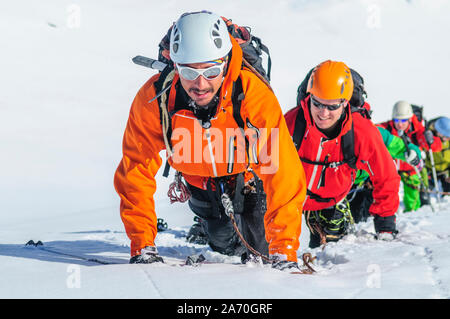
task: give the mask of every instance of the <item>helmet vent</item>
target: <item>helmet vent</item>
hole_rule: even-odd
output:
[[[215,40],[214,38],[214,43],[219,50],[222,46],[222,40],[220,38],[216,38]]]
[[[179,48],[180,36],[179,30],[176,25],[174,25],[173,30],[174,38],[172,47],[172,51],[175,53],[177,53]]]
[[[213,39],[214,37],[214,43],[215,45],[219,50],[222,46],[222,40],[220,36],[220,28],[219,26],[221,22],[220,18],[215,24],[214,22],[213,28],[211,32]]]

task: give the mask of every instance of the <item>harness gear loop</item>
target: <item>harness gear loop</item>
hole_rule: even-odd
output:
[[[186,185],[182,182],[181,178],[182,176],[181,172],[177,171],[175,175],[174,181],[169,185],[169,189],[167,194],[170,200],[170,203],[180,202],[183,203],[187,201],[191,196],[191,194],[189,190]]]

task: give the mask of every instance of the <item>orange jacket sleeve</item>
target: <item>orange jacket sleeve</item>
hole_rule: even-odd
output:
[[[257,175],[261,178],[267,198],[267,211],[264,219],[265,223],[266,239],[269,244],[269,255],[277,255],[291,261],[297,261],[296,251],[299,247],[299,239],[301,231],[302,213],[302,208],[306,193],[306,182],[303,167],[291,138],[280,106],[274,94],[260,81],[251,81],[252,77],[243,77],[243,86],[245,95],[242,111],[243,118],[248,118],[251,124],[261,130],[261,136],[258,145],[258,158],[261,162],[252,166]]]
[[[121,199],[120,206],[120,213],[127,234],[131,241],[131,255],[133,256],[140,253],[140,249],[148,245],[154,245],[154,240],[157,235],[155,206],[153,196],[156,190],[155,176],[162,162],[158,152],[165,149],[159,115],[158,101],[148,102],[155,94],[153,84],[157,77],[156,75],[146,83],[137,94],[132,104],[123,139],[123,156],[114,176],[114,186]]]

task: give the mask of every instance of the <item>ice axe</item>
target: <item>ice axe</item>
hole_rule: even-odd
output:
[[[163,71],[167,65],[166,63],[150,58],[138,55],[132,59],[133,63],[149,68],[154,69],[159,71]]]

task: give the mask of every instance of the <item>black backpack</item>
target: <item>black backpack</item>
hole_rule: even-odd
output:
[[[412,108],[412,110],[414,114],[420,123],[424,124],[424,127],[426,127],[426,121],[423,115],[423,111],[424,107],[419,105],[411,104]]]

